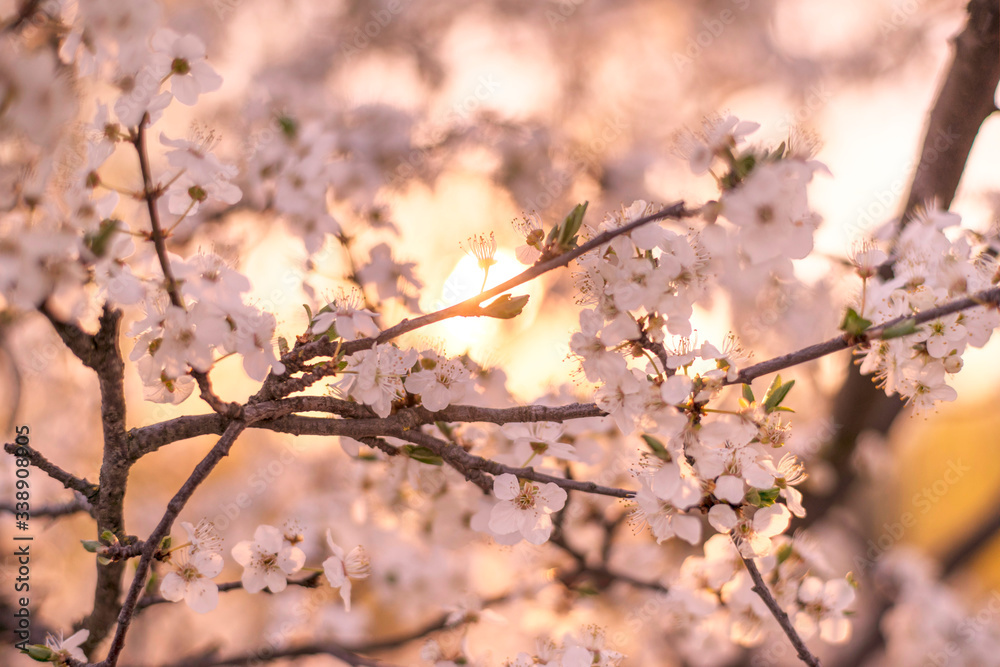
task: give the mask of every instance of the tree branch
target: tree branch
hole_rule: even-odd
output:
[[[497,286],[457,304],[411,320],[405,319],[376,336],[337,344],[325,338],[299,345],[282,357],[287,372],[294,372],[306,361],[318,356],[333,356],[338,349],[346,356],[378,344],[382,344],[409,332],[449,318],[463,316],[479,316],[483,314],[479,304],[552,270],[568,265],[570,261],[642,225],[661,219],[679,219],[693,215],[697,212],[687,210],[683,202],[678,202],[657,212],[600,234],[582,245],[559,256],[536,264],[514,277]],[[251,399],[251,403],[274,399],[281,395],[276,392],[277,376],[270,373],[260,390]]]
[[[741,557],[754,584],[752,589],[764,602],[796,650],[800,660],[811,667],[820,667],[820,661],[810,652],[792,624],[787,614],[780,606],[771,593],[753,559]],[[736,535],[732,535],[733,543],[738,547]]]
[[[98,491],[98,486],[83,478],[79,478],[53,464],[40,453],[29,445],[18,445],[14,443],[5,443],[4,451],[13,456],[22,455],[26,457],[31,465],[46,473],[51,478],[61,483],[66,488],[80,493],[87,498],[94,498]],[[23,450],[23,454],[19,454],[19,450]]]
[[[211,451],[205,456],[167,505],[167,509],[157,526],[147,540],[132,582],[118,616],[118,626],[105,660],[99,663],[99,667],[115,667],[124,647],[125,636],[130,626],[154,556],[162,539],[167,536],[173,523],[194,492],[217,465],[229,452],[239,435],[247,426],[246,421],[234,420],[227,427],[225,431]],[[123,566],[124,562],[113,565]]]
[[[56,518],[77,513],[84,512],[93,515],[94,510],[91,504],[83,497],[77,497],[72,500],[61,504],[44,505],[31,508],[30,513],[31,517],[47,517]],[[16,509],[13,503],[0,503],[0,512],[15,513]]]

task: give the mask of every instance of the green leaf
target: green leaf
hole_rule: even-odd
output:
[[[763,508],[768,507],[774,504],[779,496],[780,490],[776,487],[771,489],[765,490],[751,489],[746,495],[746,501],[755,506]]]
[[[92,553],[96,553],[98,549],[104,546],[100,541],[96,540],[81,540],[84,549],[88,552]]]
[[[919,332],[920,330],[913,319],[907,319],[882,330],[880,338],[884,340],[906,336]]]
[[[872,326],[872,322],[864,318],[860,315],[852,308],[848,308],[843,320],[840,326],[840,330],[844,331],[852,336],[859,336]]]
[[[514,297],[504,294],[499,297],[486,306],[480,309],[480,315],[490,317],[502,319],[510,319],[515,317],[521,313],[523,308],[529,300],[529,295],[522,295]]]
[[[443,466],[443,459],[429,448],[422,446],[406,445],[400,448],[405,455],[412,459],[425,464],[439,466]]]
[[[442,421],[435,421],[435,424],[444,435],[449,438],[452,436],[454,429],[449,423]]]
[[[585,202],[576,206],[566,218],[560,229],[559,236],[559,243],[562,248],[568,249],[576,246],[576,236],[582,225],[583,219],[585,213],[589,202]]]
[[[742,384],[742,395],[745,400],[749,403],[754,403],[755,399],[751,386],[748,384]]]
[[[119,225],[120,221],[116,219],[106,219],[101,222],[98,230],[94,233],[85,235],[84,241],[95,256],[100,257],[104,256],[113,237],[119,231]]]
[[[640,435],[649,448],[657,458],[666,461],[670,461],[673,459],[663,444],[656,438],[646,434]]]
[[[774,391],[769,393],[764,403],[764,408],[766,413],[770,413],[777,409],[785,398],[796,382],[793,380],[778,386]]]

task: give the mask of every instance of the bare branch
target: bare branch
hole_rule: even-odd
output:
[[[445,442],[427,434],[417,431],[403,431],[388,434],[426,447],[439,456],[472,481],[478,484],[488,492],[492,490],[491,482],[484,485],[482,476],[475,473],[485,472],[495,475],[507,473],[516,475],[520,478],[546,483],[551,482],[565,489],[629,499],[635,495],[635,491],[599,485],[595,483],[562,478],[538,472],[531,468],[519,468],[506,465],[468,453],[460,446]]]
[[[93,498],[98,493],[98,485],[94,484],[83,478],[79,478],[53,464],[40,453],[29,445],[20,445],[13,443],[6,443],[3,450],[13,456],[24,456],[35,467],[43,471],[50,477],[61,483],[66,488],[80,493],[86,498]]]
[[[84,512],[92,515],[94,510],[91,504],[81,495],[71,500],[61,504],[57,504],[37,506],[32,506],[29,514],[33,517],[46,517],[57,518],[63,516]],[[0,512],[14,513],[18,511],[13,503],[6,503],[0,503]]]
[[[189,656],[173,663],[164,663],[159,667],[237,667],[259,665],[265,662],[317,655],[329,655],[348,665],[362,667],[394,667],[392,663],[365,657],[332,642],[315,642],[285,649],[278,649],[268,646],[236,656],[221,658],[212,654],[201,656]]]

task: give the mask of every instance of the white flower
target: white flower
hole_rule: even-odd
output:
[[[908,403],[912,404],[916,413],[931,408],[937,401],[953,401],[958,397],[955,389],[945,384],[945,366],[939,361],[933,361],[926,364],[916,359],[906,363],[903,367],[903,379],[900,384],[899,390],[901,394],[908,396]]]
[[[204,552],[222,554],[222,540],[214,524],[207,519],[201,519],[196,526],[188,522],[181,522],[181,526],[187,532],[191,547],[193,553]]]
[[[417,354],[415,350],[409,350],[405,353],[392,345],[386,344],[357,352],[348,359],[348,370],[354,372],[347,375],[343,386],[356,399],[372,407],[378,416],[385,418],[390,414],[392,401],[403,396],[403,383],[401,378],[409,371],[416,359]]]
[[[242,581],[245,590],[250,593],[257,593],[266,588],[275,593],[285,589],[287,585],[287,577],[302,568],[305,562],[305,553],[300,549],[285,542],[282,532],[273,526],[261,525],[255,530],[254,539],[240,542],[232,550],[232,556],[244,569]]]
[[[574,461],[580,460],[573,445],[559,441],[564,431],[563,424],[555,422],[531,422],[527,423],[509,423],[502,426],[502,433],[513,441],[514,454],[521,462],[533,455],[554,457]]]
[[[739,227],[739,242],[752,263],[759,263],[779,257],[802,259],[812,251],[814,232],[819,220],[817,216],[809,211],[805,189],[816,167],[811,163],[804,163],[792,160],[784,160],[758,166],[740,186],[725,193],[722,198],[724,216]]]
[[[741,555],[747,558],[751,558],[768,555],[772,548],[771,538],[782,533],[788,526],[791,516],[790,510],[782,504],[777,503],[769,507],[758,509],[750,519],[741,510],[739,514],[728,505],[718,504],[711,508],[708,515],[709,522],[719,533],[728,533],[735,529]]]
[[[77,632],[69,637],[64,639],[61,632],[58,639],[51,634],[46,636],[45,642],[45,646],[55,652],[59,658],[65,660],[70,658],[84,662],[87,662],[87,657],[79,647],[89,638],[89,630],[84,629]]]
[[[345,610],[350,611],[351,579],[362,579],[370,576],[371,570],[369,557],[363,547],[359,545],[346,554],[342,548],[334,542],[331,531],[327,530],[327,542],[333,554],[323,562],[324,573],[331,587],[340,589],[340,594],[345,605]]]
[[[673,505],[658,498],[653,492],[647,477],[642,477],[640,488],[635,497],[636,506],[631,513],[632,519],[640,526],[645,524],[649,526],[658,544],[675,536],[680,538],[693,545],[701,539],[702,524],[699,518],[681,513]]]
[[[842,643],[849,639],[851,632],[851,626],[844,613],[855,597],[855,590],[846,580],[838,579],[825,582],[813,575],[803,580],[798,591],[798,598],[801,609],[795,615],[795,627],[806,640],[814,636],[818,627],[822,640],[832,643]]]
[[[734,116],[730,115],[725,117],[715,116],[704,118],[701,130],[698,134],[688,131],[678,138],[678,148],[683,156],[688,159],[692,173],[699,175],[708,171],[714,159],[745,140],[745,137],[758,129],[760,124],[750,121],[741,121]]]
[[[434,413],[465,398],[471,383],[468,370],[459,359],[448,359],[429,351],[423,353],[420,363],[422,370],[409,374],[403,385],[410,393],[419,394],[423,406]]]
[[[358,338],[378,336],[379,331],[374,322],[375,313],[363,307],[365,297],[356,289],[350,292],[343,292],[315,316],[310,331],[315,334],[326,333],[333,327],[337,336],[345,340],[354,340]]]
[[[169,29],[159,29],[152,39],[154,67],[161,77],[169,74],[172,94],[183,104],[193,107],[200,94],[215,91],[221,87],[222,79],[214,69],[204,61],[205,53],[205,44],[195,35],[181,35]]]
[[[526,480],[521,486],[516,475],[505,473],[496,477],[494,481],[494,493],[500,501],[491,510],[489,521],[490,530],[502,535],[518,532],[529,542],[537,545],[546,542],[551,534],[553,526],[550,514],[563,508],[567,497],[566,491],[552,482],[539,485]]]
[[[236,328],[230,349],[243,356],[243,367],[248,376],[257,381],[263,381],[270,370],[276,375],[283,375],[286,367],[278,359],[275,353],[275,345],[272,339],[276,326],[276,319],[273,314],[248,306],[243,306],[229,312],[229,320],[235,322]]]
[[[170,558],[174,571],[168,573],[161,582],[160,593],[166,599],[174,602],[184,599],[190,608],[197,613],[205,613],[214,609],[218,602],[218,586],[211,580],[223,570],[224,561],[220,554],[205,550],[189,550],[185,548],[174,553]]]
[[[177,378],[170,378],[165,372],[161,363],[150,355],[145,355],[138,360],[137,364],[140,377],[143,383],[143,399],[155,403],[179,404],[190,396],[195,386],[195,380],[188,375],[183,375]]]

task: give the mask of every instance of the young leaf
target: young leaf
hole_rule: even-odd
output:
[[[585,202],[576,206],[566,218],[560,230],[559,243],[564,249],[575,247],[575,240],[577,233],[582,225],[583,218],[589,202]]]
[[[768,507],[774,504],[779,496],[780,491],[776,486],[775,488],[764,490],[752,489],[747,493],[746,498],[747,502],[758,507]]]
[[[777,387],[774,391],[769,393],[764,403],[764,408],[766,413],[770,413],[779,408],[781,403],[794,385],[796,381],[792,380]]]
[[[502,319],[510,319],[519,315],[529,299],[529,295],[522,295],[514,297],[504,294],[499,297],[486,306],[480,309],[480,315]]]
[[[864,318],[860,315],[852,308],[848,308],[843,320],[840,326],[840,330],[844,331],[852,336],[859,336],[865,332],[868,328],[872,326],[872,322]]]
[[[419,462],[431,465],[440,466],[443,464],[443,459],[427,447],[410,445],[406,445],[400,448],[406,456]]]
[[[742,384],[742,395],[745,400],[749,403],[754,403],[755,399],[751,386],[748,384]]]
[[[666,461],[670,461],[673,459],[663,444],[656,438],[645,434],[644,434],[641,436],[649,448],[657,458]]]
[[[880,337],[883,341],[904,336],[919,332],[920,330],[913,319],[907,319],[882,330]]]

